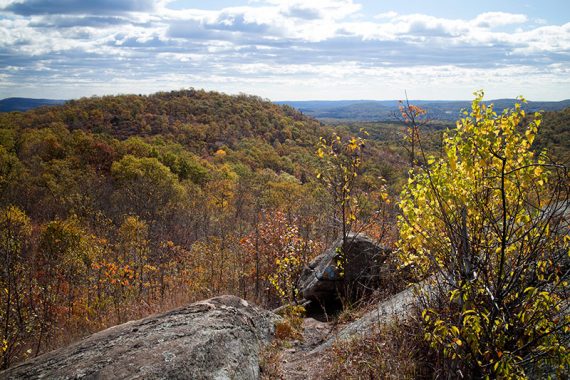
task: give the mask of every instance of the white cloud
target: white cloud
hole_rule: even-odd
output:
[[[483,13],[477,16],[472,22],[475,26],[485,28],[491,28],[503,26],[516,24],[520,24],[524,23],[528,21],[528,16],[521,14],[517,14],[502,12],[486,12],[488,13]]]
[[[352,0],[266,0],[252,1],[245,5],[216,10],[190,9],[174,10],[168,8],[169,0],[156,0],[152,12],[128,12],[117,15],[76,14],[27,16],[0,11],[0,47],[2,55],[0,95],[10,95],[15,91],[28,91],[39,83],[46,88],[55,88],[59,80],[64,88],[74,83],[72,92],[85,91],[129,92],[128,85],[136,92],[193,86],[203,86],[231,92],[244,91],[281,99],[319,93],[339,97],[373,97],[374,91],[383,91],[387,94],[411,87],[428,95],[437,88],[444,94],[458,94],[460,88],[469,89],[465,97],[475,88],[497,88],[500,84],[509,89],[533,85],[545,92],[548,87],[553,94],[563,94],[568,83],[570,60],[570,25],[539,25],[522,14],[495,12],[481,14],[471,19],[449,19],[423,14],[402,14],[388,12],[362,20],[360,4]],[[0,6],[9,6],[10,1],[0,0]],[[32,3],[47,4],[46,0],[33,0]]]
[[[25,1],[23,0],[0,0],[0,9],[1,9],[5,8],[13,4],[22,3]]]
[[[375,19],[381,19],[379,20],[385,19],[389,19],[394,18],[398,16],[398,13],[393,11],[388,11],[390,12],[381,13],[374,16]]]
[[[514,54],[518,53],[527,55],[538,54],[544,52],[560,53],[567,57],[570,56],[570,23],[559,26],[544,26],[528,31],[524,31],[516,34],[511,37],[511,41],[520,45],[512,50]]]
[[[302,0],[263,0],[262,2],[276,6],[280,9],[281,13],[286,15],[295,14],[297,10],[300,13],[307,12],[310,16],[310,14],[318,16],[317,18],[325,18],[335,20],[341,19],[355,13],[361,9],[361,5],[353,2],[352,0],[314,0],[310,1]]]

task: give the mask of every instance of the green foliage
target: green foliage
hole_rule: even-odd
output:
[[[175,202],[184,197],[184,189],[179,183],[176,175],[172,173],[168,167],[164,165],[156,158],[138,158],[131,155],[126,155],[120,160],[113,163],[111,169],[112,176],[120,185],[114,196],[117,207],[126,213],[135,212],[148,220],[158,220],[163,213],[168,211],[170,206]]]
[[[23,166],[16,155],[8,151],[2,146],[0,146],[0,192],[4,192],[9,187],[11,183],[15,182],[21,174],[23,170]]]
[[[41,234],[40,241],[40,245],[41,259],[43,264],[49,266],[56,266],[62,268],[62,270],[71,270],[79,264],[84,261],[81,256],[84,250],[82,248],[82,240],[84,232],[78,224],[77,219],[72,218],[64,221],[56,220],[48,223],[44,228]]]
[[[16,138],[15,140],[16,133],[17,132],[11,129],[0,129],[0,146],[4,148],[5,150],[9,151],[13,151],[15,147],[16,143]]]
[[[426,327],[425,337],[435,349],[441,350],[449,365],[447,369],[452,376],[462,373],[466,377],[521,378],[528,375],[529,368],[554,369],[562,370],[570,364],[567,345],[570,318],[566,301],[570,244],[565,213],[568,207],[568,178],[565,168],[547,163],[542,155],[531,150],[541,121],[541,115],[536,113],[529,122],[519,103],[498,115],[491,106],[483,105],[481,91],[472,103],[472,111],[457,123],[457,130],[444,136],[444,158],[427,157],[427,166],[415,171],[401,195],[399,224],[400,233],[399,250],[402,264],[420,279],[429,277],[428,282],[436,282],[425,295],[426,303],[423,315]]]

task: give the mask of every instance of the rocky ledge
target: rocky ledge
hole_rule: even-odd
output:
[[[259,377],[259,349],[272,338],[275,322],[278,317],[274,314],[251,305],[246,301],[234,296],[219,296],[137,321],[133,321],[104,330],[70,346],[50,352],[0,373],[0,378],[17,379],[189,379],[254,379]]]

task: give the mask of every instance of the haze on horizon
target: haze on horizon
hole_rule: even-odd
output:
[[[531,100],[560,100],[570,98],[570,4],[565,0],[509,0],[463,4],[450,0],[434,2],[411,0],[403,4],[385,1],[361,0],[246,0],[236,1],[214,0],[92,0],[0,0],[0,98],[19,97],[66,99],[84,96],[126,93],[148,93],[193,87],[232,93],[249,93],[276,100],[401,99],[405,89],[411,99],[460,100],[470,99],[474,90],[484,88],[488,99],[511,98],[522,95]]]

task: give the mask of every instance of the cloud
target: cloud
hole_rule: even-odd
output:
[[[268,37],[276,38],[281,37],[280,22],[277,9],[236,7],[224,9],[219,12],[212,12],[201,14],[190,12],[183,18],[178,18],[167,22],[169,26],[167,32],[168,36],[174,38],[196,39],[205,40],[209,39],[218,41],[223,40],[233,41],[237,43],[243,40],[249,40],[253,39],[262,40]]]
[[[119,1],[115,0],[59,0],[55,1],[51,0],[27,0],[20,2],[8,2],[8,5],[3,10],[25,16],[51,14],[118,14],[126,12],[141,12],[152,11],[155,5],[154,0],[123,0]]]
[[[491,28],[503,26],[516,24],[520,24],[524,23],[528,21],[528,16],[521,14],[517,14],[502,12],[486,12],[488,13],[483,13],[477,16],[472,22],[475,26],[483,28]]]
[[[181,38],[197,40],[219,40],[230,39],[230,34],[213,30],[208,30],[202,22],[198,20],[175,20],[170,23],[167,33],[168,37],[177,38]]]
[[[309,2],[304,0],[260,0],[259,2],[268,4],[278,6],[283,15],[302,19],[311,20],[318,18],[341,19],[355,13],[361,9],[361,5],[356,3],[352,0],[313,0]]]
[[[528,22],[527,16],[516,13],[485,12],[470,19],[443,18],[425,14],[401,14],[390,12],[364,18],[357,0],[250,0],[245,5],[216,9],[169,9],[167,0],[120,1],[102,0],[92,1],[0,0],[0,42],[0,96],[41,89],[81,94],[112,92],[141,92],[193,86],[202,86],[232,92],[245,91],[277,99],[293,98],[299,94],[334,94],[339,97],[372,97],[375,90],[386,94],[405,88],[431,93],[433,87],[456,94],[461,86],[469,88],[464,98],[475,88],[495,88],[508,82],[507,88],[535,86],[546,94],[547,88],[554,94],[563,94],[570,81],[566,67],[570,67],[570,23],[562,25],[545,25]]]
[[[293,5],[288,8],[280,12],[284,15],[284,16],[307,20],[312,20],[317,19],[322,17],[321,11],[318,9],[308,7],[304,5]]]
[[[381,13],[374,16],[375,19],[387,19],[394,18],[398,16],[398,13],[393,11],[388,11],[390,12]]]
[[[521,54],[528,57],[536,56],[540,54],[551,53],[559,54],[559,58],[567,62],[570,61],[570,22],[560,26],[556,26],[552,25],[539,27],[528,31],[524,31],[512,35],[505,39],[517,45],[512,50],[512,54]]]
[[[134,22],[127,18],[115,16],[87,16],[65,15],[49,15],[30,23],[30,27],[36,27],[45,28],[49,27],[54,28],[88,27],[96,28],[105,27],[110,27],[131,24]]]
[[[21,2],[21,0],[0,0],[0,10],[5,8],[11,5],[11,4]]]
[[[248,13],[226,11],[219,14],[218,18],[213,22],[206,25],[207,28],[217,30],[222,30],[249,33],[265,33],[270,29],[270,25],[259,21],[254,17],[248,17]]]
[[[404,33],[408,33],[412,35],[418,35],[426,37],[443,36],[456,36],[467,30],[463,25],[463,23],[459,23],[426,15],[416,14],[415,15],[405,16],[401,16],[398,18],[400,25],[407,25]]]

